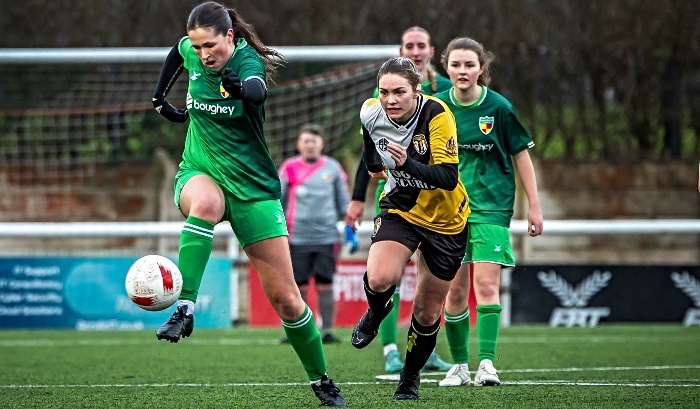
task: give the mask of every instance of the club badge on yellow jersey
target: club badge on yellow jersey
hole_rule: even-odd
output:
[[[428,148],[428,143],[427,143],[425,135],[422,134],[418,134],[413,136],[413,144],[416,151],[418,154],[423,155],[427,152]]]
[[[481,131],[484,135],[488,135],[491,131],[493,129],[494,121],[494,117],[480,117],[479,120],[479,126]]]

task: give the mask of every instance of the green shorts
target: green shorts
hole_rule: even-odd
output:
[[[242,247],[265,239],[288,235],[284,213],[279,199],[252,201],[240,201],[229,192],[223,189],[225,200],[225,208],[222,220],[229,221],[233,231]],[[174,185],[175,194],[174,199],[176,204],[180,209],[180,196],[182,188],[191,177],[200,174],[206,175],[204,172],[187,170],[178,172],[175,178]]]
[[[510,238],[509,229],[503,226],[493,224],[475,223],[468,223],[468,241],[463,263],[491,262],[505,266],[514,266],[515,264]]]

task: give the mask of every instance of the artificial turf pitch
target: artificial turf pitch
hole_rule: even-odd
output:
[[[224,330],[195,329],[193,335],[175,344],[156,340],[154,331],[92,332],[53,330],[29,331],[0,331],[0,408],[290,408],[319,406],[291,346],[278,342],[284,334],[282,329],[254,329],[242,326]],[[362,351],[350,346],[350,329],[336,330],[343,342],[326,346],[329,375],[341,389],[350,407],[365,408],[410,407],[433,408],[663,408],[700,408],[700,327],[683,327],[678,324],[613,325],[603,324],[595,328],[553,328],[543,325],[519,325],[501,330],[495,364],[502,382],[500,387],[439,387],[437,383],[445,373],[423,372],[419,401],[392,401],[397,376],[384,374],[381,347],[378,340]],[[478,363],[475,332],[472,328],[470,348],[472,378]],[[439,334],[437,351],[448,361],[450,357],[444,334]],[[403,353],[405,341],[398,347]],[[405,336],[405,328],[398,333]]]

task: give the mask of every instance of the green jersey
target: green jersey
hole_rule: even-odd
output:
[[[453,113],[456,119],[458,140],[460,177],[469,195],[471,213],[467,222],[474,223],[487,223],[509,227],[513,212],[515,193],[515,178],[511,157],[525,149],[533,147],[534,143],[529,133],[521,123],[511,103],[498,93],[482,86],[481,95],[475,103],[467,106],[459,104],[454,97],[453,88],[435,96],[445,102]]]
[[[231,98],[221,84],[222,74],[207,67],[196,54],[188,37],[184,37],[179,44],[179,51],[184,60],[184,68],[188,71],[189,81],[186,103],[190,120],[180,169],[188,169],[203,172],[209,176],[227,193],[231,194],[241,201],[271,200],[281,198],[281,189],[276,167],[271,157],[264,137],[263,126],[265,116],[264,103],[258,105]],[[256,77],[265,83],[266,73],[264,63],[256,50],[243,39],[237,38],[233,54],[224,68],[230,68],[238,74],[242,81]]]

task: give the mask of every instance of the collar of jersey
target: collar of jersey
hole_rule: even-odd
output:
[[[414,122],[416,122],[422,108],[423,102],[424,97],[419,93],[417,101],[416,110],[405,124],[400,124],[395,121],[384,112],[389,122],[397,129],[402,126],[405,128],[410,128]]]
[[[450,100],[455,106],[465,108],[472,108],[478,106],[483,102],[486,97],[488,90],[488,88],[480,84],[481,89],[481,93],[478,99],[473,103],[468,105],[464,105],[458,102],[454,96],[454,87],[450,88],[449,94]]]

